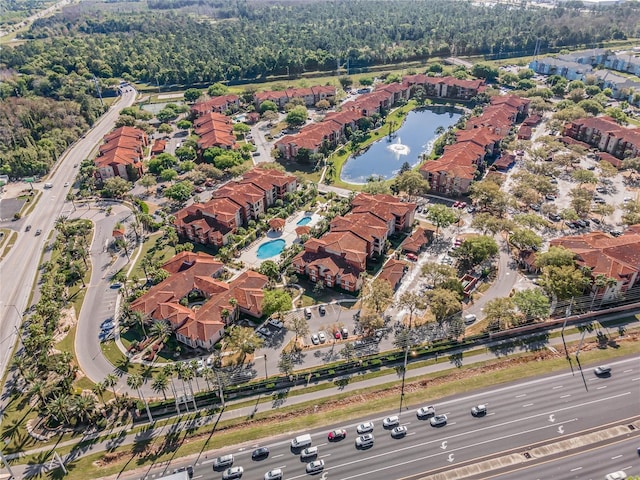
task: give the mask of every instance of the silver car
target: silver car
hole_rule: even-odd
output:
[[[432,417],[431,416],[430,422],[431,426],[436,427],[442,426],[446,425],[447,421],[447,416],[443,414],[439,415],[436,415]]]
[[[391,432],[391,436],[394,438],[400,438],[405,436],[406,435],[408,430],[406,426],[402,425],[394,427]]]
[[[324,460],[315,460],[317,461],[309,462],[306,466],[306,472],[310,474],[315,473],[321,472],[324,468]]]
[[[223,480],[232,480],[241,478],[244,472],[243,467],[239,466],[235,467],[233,467],[229,468],[223,472],[223,477],[222,475]]]
[[[368,433],[373,431],[374,427],[374,426],[373,422],[366,422],[357,426],[357,433],[359,434],[363,434]]]
[[[355,443],[356,448],[366,448],[372,446],[374,442],[374,438],[373,434],[366,434],[356,438]]]
[[[283,472],[279,467],[268,472],[264,475],[264,480],[282,480],[283,476]]]
[[[435,415],[435,407],[430,405],[431,406],[424,406],[420,408],[416,411],[416,415],[418,419],[421,419],[431,417]]]
[[[313,446],[305,449],[301,451],[300,456],[302,460],[304,460],[317,457],[318,453],[318,448],[317,446]]]
[[[390,417],[386,417],[383,421],[383,427],[386,428],[393,427],[399,424],[399,417],[397,416],[388,416]]]
[[[232,454],[227,454],[229,455],[224,455],[216,458],[213,463],[213,468],[216,469],[220,469],[232,466],[234,462],[234,458]]]

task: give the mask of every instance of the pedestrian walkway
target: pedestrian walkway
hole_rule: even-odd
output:
[[[249,418],[259,411],[275,410],[324,398],[368,388],[399,379],[394,369],[389,368],[389,375],[357,381],[357,377],[351,382],[338,386],[334,384],[333,380],[327,381],[331,386],[323,390],[297,395],[291,395],[275,404],[270,401],[258,403],[254,405],[235,409],[229,408],[235,404],[245,402],[246,399],[227,402],[227,407],[222,413],[195,419],[182,420],[159,427],[152,427],[144,432],[144,438],[156,438],[189,428],[195,428],[237,418]],[[118,446],[131,445],[141,440],[141,433],[128,433],[131,427],[120,427],[107,432],[87,435],[81,440],[90,441],[108,433],[113,438],[117,438],[116,443],[112,440],[98,442],[83,450],[70,453],[63,458],[65,462],[75,460],[85,455],[92,454]],[[470,358],[469,365],[507,356],[497,347],[508,342],[502,341],[481,347],[462,349],[450,352],[445,358],[456,357],[464,365],[464,358]],[[407,381],[429,374],[451,370],[457,370],[457,364],[444,359],[434,364],[407,370],[406,377]],[[11,459],[51,451],[51,447],[47,446],[23,452],[19,455],[10,455],[6,458]],[[33,471],[33,465],[16,465],[11,468],[22,479],[26,470]],[[139,478],[143,475],[149,475],[149,467],[137,472],[132,472],[127,478]],[[564,336],[567,342],[579,341],[582,337],[582,332]],[[524,344],[513,349],[510,354],[519,354],[529,351]],[[56,449],[77,444],[77,439],[58,443]],[[561,338],[553,338],[553,342],[558,351],[563,351]],[[606,319],[611,320],[630,316],[629,313],[612,315]],[[585,335],[590,339],[596,338],[596,330]],[[291,392],[303,390],[304,386],[291,388]],[[634,324],[633,328],[640,328]],[[106,478],[118,478],[114,476]]]

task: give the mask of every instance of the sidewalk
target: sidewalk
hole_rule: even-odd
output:
[[[259,411],[276,410],[280,408],[308,402],[338,394],[342,394],[399,380],[401,378],[390,368],[388,375],[359,381],[354,381],[342,386],[335,386],[319,391],[289,396],[284,401],[280,400],[276,403],[266,402],[251,406],[234,409],[227,409],[220,414],[212,415],[193,420],[181,420],[175,423],[170,423],[158,428],[152,427],[143,432],[127,434],[130,428],[124,427],[85,436],[81,440],[86,441],[107,435],[117,435],[117,440],[101,441],[64,456],[65,463],[72,461],[87,455],[119,446],[128,445],[151,438],[156,438],[188,428],[195,428],[227,420],[245,417],[249,418]],[[508,356],[489,351],[489,346],[498,346],[507,342],[496,342],[486,346],[469,349],[461,349],[450,353],[438,363],[423,367],[407,370],[406,379],[410,380],[431,373],[441,372],[447,370],[456,370],[456,365],[450,358],[462,353],[461,363],[465,365],[464,358],[473,352],[481,352],[472,356],[469,365]],[[51,445],[30,450],[19,454],[8,455],[6,459],[14,459],[22,456],[52,451]],[[33,465],[16,465],[11,467],[18,478],[22,478],[27,471],[34,472]],[[552,350],[563,351],[561,338],[554,338],[546,347]],[[567,342],[577,341],[581,339],[583,333],[574,333],[565,337]],[[56,448],[77,444],[80,440],[70,440],[56,444]],[[520,354],[528,351],[525,345],[513,349],[512,354]],[[227,407],[236,403],[246,402],[246,398],[241,400],[227,402]],[[589,339],[597,337],[594,331],[584,336]],[[290,389],[294,391],[303,389],[306,387],[301,386]],[[617,317],[626,317],[631,316],[627,313]],[[148,473],[149,467],[143,467]],[[615,315],[609,319],[616,319]],[[114,476],[107,478],[118,478]]]

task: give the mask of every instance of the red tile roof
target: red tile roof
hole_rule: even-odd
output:
[[[191,107],[191,112],[197,116],[200,116],[208,113],[227,109],[229,104],[238,104],[240,98],[236,95],[230,94],[228,95],[216,96],[200,102],[198,102]]]
[[[393,290],[398,286],[404,275],[408,267],[407,263],[399,260],[391,259],[384,265],[378,277],[379,278],[388,281]]]

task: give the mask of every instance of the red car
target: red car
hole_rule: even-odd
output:
[[[333,333],[335,339],[341,339],[341,336],[340,331],[336,329]]]
[[[416,255],[412,253],[407,253],[406,256],[406,258],[412,261],[417,261],[418,259],[417,255]]]
[[[455,208],[459,208],[460,202],[457,201],[453,203],[452,207]]]
[[[329,432],[328,436],[328,440],[330,441],[334,441],[339,440],[346,438],[347,433],[346,430],[342,429],[338,429],[330,432]]]

